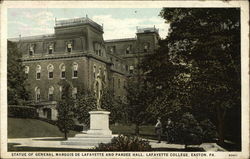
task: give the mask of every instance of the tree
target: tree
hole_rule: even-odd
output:
[[[29,93],[27,89],[27,85],[26,81],[27,77],[24,72],[24,67],[21,60],[22,55],[20,51],[18,51],[18,47],[16,43],[9,41],[8,42],[8,50],[7,66],[8,64],[7,70],[8,86],[7,84],[8,96],[8,104],[17,105],[24,105],[25,103],[29,98]]]
[[[161,57],[151,56],[151,59],[146,59],[143,66],[144,72],[147,72],[147,81],[153,85],[159,85],[163,88],[159,92],[160,96],[158,100],[163,107],[173,110],[180,112],[190,112],[199,121],[210,119],[213,123],[217,125],[217,131],[219,135],[219,140],[221,144],[225,141],[225,123],[227,120],[232,121],[232,119],[227,119],[227,113],[232,109],[241,109],[241,98],[240,94],[241,90],[240,85],[241,80],[240,71],[240,10],[236,8],[220,8],[215,9],[201,8],[194,9],[188,8],[163,8],[160,14],[170,25],[169,34],[167,38],[160,43],[160,48],[157,53]],[[235,126],[239,127],[238,136],[240,136],[240,110],[236,117],[237,123]],[[155,62],[150,62],[150,60]]]
[[[86,124],[84,125],[89,125],[90,121],[90,117],[89,112],[95,110],[96,110],[96,99],[93,93],[90,91],[82,89],[80,89],[76,99],[75,102],[76,106],[74,110],[75,114],[75,118],[81,123]]]
[[[58,117],[57,125],[60,131],[64,133],[65,140],[67,140],[67,134],[68,134],[70,129],[72,128],[75,123],[74,122],[74,116],[75,102],[73,98],[72,97],[72,88],[70,82],[66,80],[62,80],[64,81],[60,81],[59,84],[62,88],[62,93],[61,100],[58,102],[57,107],[58,114],[57,119]]]
[[[103,92],[101,100],[101,107],[105,110],[110,111],[110,121],[111,123],[115,123],[124,121],[124,111],[122,111],[123,109],[124,102],[122,100],[115,98],[114,93],[111,89],[107,88],[103,90]]]
[[[146,87],[146,84],[142,82],[140,78],[136,77],[132,77],[128,80],[127,84],[128,83],[126,88],[127,94],[127,105],[125,110],[128,115],[128,121],[131,123],[135,124],[135,134],[139,135],[139,127],[141,124],[145,124],[149,118],[150,117],[147,111],[144,111],[147,109],[149,100],[152,99],[148,96],[150,96],[149,90],[148,92],[148,87]]]

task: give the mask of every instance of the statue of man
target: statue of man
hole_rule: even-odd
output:
[[[102,110],[100,101],[102,93],[102,82],[99,74],[97,74],[97,77],[94,84],[94,90],[97,101],[97,110]]]

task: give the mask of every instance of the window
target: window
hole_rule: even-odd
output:
[[[134,70],[134,66],[130,66],[129,69],[130,74],[132,74]]]
[[[31,57],[34,53],[34,46],[35,48],[34,44],[31,44],[29,47],[29,54]]]
[[[48,53],[51,54],[53,53],[54,49],[54,48],[53,44],[50,44],[48,49]]]
[[[49,64],[47,68],[48,72],[48,77],[49,79],[53,79],[53,72],[54,68],[52,64]]]
[[[128,65],[125,66],[126,71],[128,71]]]
[[[37,65],[36,70],[36,79],[39,80],[40,80],[41,76],[41,66],[39,65]]]
[[[77,88],[75,86],[72,90],[72,98],[75,99],[77,98]]]
[[[107,77],[106,74],[106,69],[104,69],[103,74],[103,79],[105,84],[107,80],[106,77]]]
[[[29,67],[27,66],[25,66],[24,70],[25,74],[28,74],[29,72]]]
[[[68,53],[72,52],[72,45],[73,47],[72,42],[68,42],[70,43],[67,43],[67,52],[70,52]]]
[[[35,91],[35,98],[38,103],[40,100],[40,88],[37,88],[36,86]]]
[[[110,49],[110,53],[115,53],[116,51],[116,50],[115,46],[111,46]]]
[[[66,75],[66,68],[64,64],[61,64],[59,68],[60,68],[61,72],[61,79],[65,79]]]
[[[96,55],[101,56],[102,56],[101,44],[99,43],[95,43],[94,47],[95,53]]]
[[[94,64],[93,69],[93,77],[95,80],[96,76],[96,66]]]
[[[30,67],[26,66],[24,67],[25,77],[28,78],[29,68]]]
[[[48,95],[48,99],[49,101],[53,101],[53,99],[54,87],[52,85],[49,89]]]
[[[118,88],[120,88],[120,79],[118,79]]]
[[[148,52],[149,48],[149,43],[145,43],[144,46],[144,52]]]
[[[59,86],[59,98],[62,99],[62,86]]]
[[[127,54],[131,53],[132,47],[132,45],[129,45],[126,49],[126,54]]]
[[[73,63],[73,73],[72,78],[77,78],[78,76],[78,64],[77,63]]]

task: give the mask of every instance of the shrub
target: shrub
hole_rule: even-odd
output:
[[[203,137],[203,142],[210,142],[214,139],[218,137],[217,130],[216,132],[216,127],[209,119],[205,119],[207,120],[204,120],[200,122],[200,126],[201,126],[203,130],[203,134],[202,139]]]
[[[168,132],[168,135],[170,140],[169,142],[179,143],[187,145],[196,144],[201,144],[202,140],[203,131],[202,128],[192,114],[188,113],[184,113],[181,117],[181,119],[180,120],[175,122],[172,127],[172,130]]]
[[[8,116],[11,117],[26,118],[37,118],[38,116],[37,110],[35,108],[26,106],[25,106],[9,105],[8,108]]]
[[[151,150],[151,147],[148,141],[146,140],[144,140],[136,136],[129,136],[119,135],[118,137],[114,137],[111,141],[111,143],[106,144],[100,143],[96,149],[96,150],[101,151],[147,151]]]

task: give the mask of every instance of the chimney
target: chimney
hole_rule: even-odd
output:
[[[19,41],[21,41],[21,34],[19,34]]]

